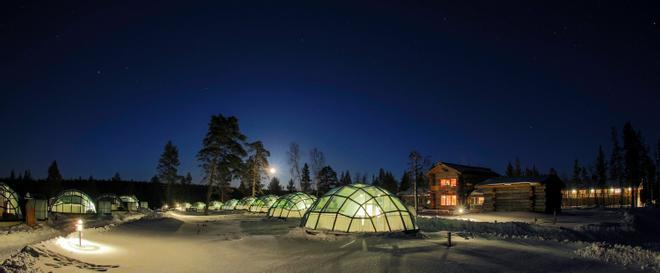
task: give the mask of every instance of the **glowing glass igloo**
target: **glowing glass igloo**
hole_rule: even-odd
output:
[[[252,203],[248,210],[251,212],[260,212],[267,213],[270,207],[277,201],[278,197],[274,195],[266,195],[260,197]]]
[[[7,185],[3,183],[0,183],[0,220],[11,220],[22,219],[22,214],[21,209],[19,203],[19,198],[18,194],[14,191]]]
[[[308,210],[317,198],[306,193],[302,192],[296,192],[294,193],[288,194],[279,198],[271,207],[268,212],[268,217],[287,218],[302,218],[307,210]]]
[[[301,226],[310,231],[348,232],[352,233],[413,231],[417,230],[414,217],[397,197],[386,190],[376,186],[361,184],[352,184],[332,189],[314,203],[302,219]]]
[[[53,198],[50,207],[50,212],[73,214],[84,214],[88,213],[91,214],[96,213],[96,209],[95,204],[93,200],[90,196],[83,192],[75,189],[71,189],[60,192],[57,197]]]
[[[255,203],[256,198],[252,197],[246,197],[242,199],[236,204],[235,210],[248,210],[254,201]]]
[[[225,210],[234,210],[236,207],[239,200],[235,199],[231,199],[224,203],[222,209]]]
[[[223,205],[224,204],[220,201],[212,201],[209,207],[209,210],[212,210],[217,211],[222,209]]]

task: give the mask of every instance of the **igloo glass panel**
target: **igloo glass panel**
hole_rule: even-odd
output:
[[[344,197],[337,196],[333,196],[330,200],[325,209],[325,212],[337,212],[339,211],[346,200],[346,198]]]

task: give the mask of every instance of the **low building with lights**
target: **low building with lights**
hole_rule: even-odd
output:
[[[634,191],[632,187],[622,187],[618,181],[609,180],[602,186],[576,185],[570,185],[562,191],[563,200],[562,207],[566,208],[589,207],[599,206],[608,207],[630,207],[633,199],[633,193]],[[641,198],[642,185],[637,188],[636,200],[637,207],[642,205]]]
[[[438,162],[426,173],[429,183],[429,197],[428,208],[438,213],[447,213],[449,214],[458,213],[468,206],[468,196],[474,189],[475,185],[489,178],[498,177],[499,175],[488,168],[463,165],[444,162]]]
[[[547,213],[560,212],[562,205],[562,190],[565,186],[562,180],[555,175],[546,175],[548,176],[530,177],[502,177],[490,178],[481,182],[475,186],[475,190],[470,194],[469,198],[471,211],[520,211],[543,212]]]

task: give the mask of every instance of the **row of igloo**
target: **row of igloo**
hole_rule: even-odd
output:
[[[268,217],[277,218],[300,218],[302,227],[311,231],[322,231],[344,233],[348,233],[413,231],[417,229],[414,216],[408,209],[397,197],[386,190],[376,186],[361,184],[353,184],[334,188],[319,198],[300,192],[296,192],[279,197],[272,195],[267,195],[256,198],[252,197],[247,197],[240,200],[234,199],[225,202],[222,207],[223,210],[242,210],[257,213],[267,213]]]
[[[140,206],[139,200],[133,195],[124,195],[118,196],[111,194],[103,194],[94,199],[84,192],[73,189],[61,191],[56,197],[46,200],[39,200],[44,202],[35,203],[44,205],[35,207],[37,215],[45,215],[37,219],[44,219],[47,212],[67,214],[109,214],[113,211],[137,211]],[[18,220],[23,219],[23,213],[21,208],[19,195],[6,184],[0,182],[0,212],[1,220]]]

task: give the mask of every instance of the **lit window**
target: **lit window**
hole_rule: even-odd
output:
[[[456,187],[457,185],[457,180],[456,178],[452,178],[450,181],[451,188],[452,187]]]
[[[451,184],[451,183],[450,179],[440,179],[440,185],[441,187],[450,186]]]
[[[456,195],[441,195],[441,206],[455,206],[457,203],[457,199]]]

